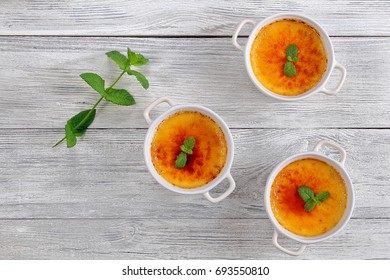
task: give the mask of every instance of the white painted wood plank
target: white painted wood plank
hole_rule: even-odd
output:
[[[317,19],[332,36],[390,36],[390,1],[362,1],[304,1],[287,2],[281,1],[254,1],[247,3],[232,1],[197,1],[189,3],[173,0],[161,4],[151,1],[100,0],[87,2],[79,0],[53,2],[20,0],[0,2],[0,36],[0,64],[0,259],[181,259],[196,258],[259,259],[292,258],[277,251],[271,244],[272,228],[264,210],[263,191],[268,174],[279,161],[295,153],[311,150],[319,139],[332,139],[346,147],[348,155],[346,166],[354,183],[356,192],[356,207],[351,221],[342,234],[321,244],[309,246],[300,259],[390,259],[389,229],[390,215],[390,130],[365,128],[389,128],[388,110],[389,106],[390,38],[333,38],[337,60],[346,65],[348,72],[347,81],[340,95],[333,97],[319,95],[298,103],[278,103],[259,94],[246,76],[242,56],[232,48],[229,38],[140,38],[16,37],[7,35],[149,36],[231,36],[238,22],[245,18],[257,19],[288,10],[302,12]],[[215,205],[208,202],[201,196],[183,196],[165,190],[154,181],[144,165],[142,151],[146,125],[141,112],[152,100],[165,94],[182,103],[201,103],[217,111],[231,127],[236,144],[236,156],[232,171],[238,186],[234,193],[222,203]],[[115,79],[114,66],[104,56],[104,52],[113,49],[123,50],[129,45],[152,59],[145,71],[151,82],[151,89],[145,94],[135,82],[122,82],[123,86],[132,90],[138,102],[136,106],[128,108],[103,105],[92,128],[74,150],[49,148],[62,134],[62,127],[69,116],[92,105],[96,98],[77,76],[81,73],[95,70],[110,80]],[[294,242],[282,240],[286,244],[297,246]],[[364,128],[360,129],[329,129],[325,128]]]
[[[118,218],[161,219],[178,218],[182,219],[223,218],[266,218],[263,200],[264,189],[268,175],[277,164],[291,155],[306,151],[311,151],[320,139],[330,139],[343,145],[348,153],[346,167],[354,184],[356,192],[356,206],[353,218],[375,218],[390,219],[390,131],[382,129],[361,130],[357,129],[280,130],[276,129],[233,129],[232,133],[235,141],[235,158],[232,169],[232,174],[237,183],[237,188],[226,200],[218,204],[211,204],[202,195],[185,196],[168,191],[158,184],[148,172],[144,162],[143,151],[143,141],[146,133],[144,129],[89,130],[73,150],[62,146],[52,150],[50,146],[63,135],[61,130],[34,130],[0,130],[0,219],[67,218]],[[216,191],[223,191],[223,186]],[[330,153],[336,158],[337,154]]]
[[[113,81],[119,73],[114,64],[105,57],[104,52],[114,49],[124,51],[128,46],[150,58],[150,65],[142,69],[150,81],[150,89],[145,93],[134,78],[127,77],[118,85],[129,89],[134,95],[138,103],[131,107],[122,107],[108,104],[100,107],[93,128],[145,128],[146,124],[141,115],[145,107],[158,97],[168,96],[180,103],[199,103],[209,107],[222,116],[230,127],[245,128],[379,127],[390,127],[388,112],[390,105],[390,38],[333,38],[337,60],[346,66],[348,75],[344,86],[337,96],[328,96],[320,93],[301,101],[289,103],[275,101],[262,95],[250,81],[244,66],[243,55],[232,47],[230,38],[175,38],[171,39],[155,38],[148,39],[132,38],[62,38],[42,37],[38,38],[12,37],[1,37],[0,42],[0,128],[62,128],[68,118],[82,110],[92,107],[98,96],[78,77],[80,73],[94,71],[102,75],[108,83]]]
[[[238,23],[245,18],[260,20],[268,16],[281,12],[300,12],[312,17],[322,24],[329,34],[341,36],[350,35],[390,35],[390,5],[388,0],[360,1],[327,1],[321,0],[275,1],[271,0],[261,1],[236,1],[232,0],[224,1],[182,1],[178,0],[160,1],[147,0],[139,1],[117,0],[101,0],[89,1],[79,0],[57,1],[42,1],[21,0],[17,1],[0,1],[0,35],[130,35],[145,36],[156,35],[160,36],[175,35],[230,36]]]
[[[0,259],[390,259],[390,245],[388,241],[390,237],[390,221],[386,219],[352,219],[343,231],[338,235],[324,242],[308,246],[303,254],[298,257],[291,257],[279,251],[273,246],[271,241],[273,229],[268,219],[149,219],[73,220],[0,220]],[[299,245],[294,241],[281,238],[280,243],[290,248],[295,248]]]

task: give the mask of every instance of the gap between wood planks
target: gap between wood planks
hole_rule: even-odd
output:
[[[286,127],[282,128],[262,127],[229,127],[229,129],[236,130],[253,130],[258,129],[271,130],[298,130],[302,129],[313,130],[386,130],[390,129],[390,127],[304,127],[300,128],[296,127],[297,128]],[[64,128],[49,128],[45,127],[41,128],[39,127],[31,128],[22,128],[0,128],[0,131],[20,131],[24,130],[29,131],[35,130],[54,131],[62,131]],[[148,127],[135,127],[131,128],[88,128],[88,130],[144,130],[148,130]]]
[[[43,220],[126,220],[159,220],[163,219],[168,220],[269,220],[269,217],[249,218],[206,218],[208,217],[202,218],[196,218],[192,217],[184,218],[152,218],[144,217],[140,218],[128,217],[89,217],[91,218],[85,217],[81,217],[83,218],[78,217],[72,218],[73,217],[65,218],[61,217],[61,218],[56,217],[50,218],[45,218],[40,217],[36,218],[0,218],[0,221],[11,221],[18,220],[22,221],[24,220],[28,221],[39,220],[45,221]],[[370,217],[365,218],[357,217],[351,217],[350,220],[390,220],[390,218],[384,217],[374,217],[376,218]]]
[[[4,34],[0,34],[0,37],[46,37],[69,38],[147,38],[154,39],[158,38],[165,39],[173,39],[178,38],[178,39],[182,38],[187,39],[185,38],[191,39],[191,38],[195,39],[199,38],[200,39],[210,39],[217,38],[215,39],[224,38],[230,38],[233,36],[231,35],[172,35],[114,35],[96,35],[98,34],[92,35],[43,35],[45,34],[40,35],[18,34],[14,35]],[[390,35],[329,35],[330,38],[390,38]],[[238,38],[246,38],[250,35],[239,35]]]

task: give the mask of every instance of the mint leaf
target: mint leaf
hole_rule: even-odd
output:
[[[90,109],[89,110],[85,110],[72,117],[68,122],[70,122],[72,126],[74,132],[76,136],[81,136],[94,120],[96,113],[96,109],[93,109],[93,110],[89,115]],[[87,117],[85,121],[84,118]]]
[[[80,136],[83,135],[89,126],[93,121],[96,114],[96,110],[94,109],[93,111],[89,110],[85,110],[79,113],[68,120],[65,126],[65,135],[67,143],[67,147],[70,148],[76,145],[77,141],[77,140],[76,136]]]
[[[187,149],[192,150],[194,148],[195,144],[195,138],[192,136],[188,137],[188,138],[184,140],[184,147],[185,145]]]
[[[192,149],[190,149],[186,146],[185,145],[181,145],[180,147],[181,151],[182,151],[187,154],[192,154],[193,153]]]
[[[128,48],[127,52],[128,54],[128,58],[130,62],[131,65],[137,66],[141,66],[148,63],[149,59],[146,59],[142,54],[136,53],[135,53]]]
[[[306,202],[311,199],[314,199],[315,196],[313,190],[309,187],[303,185],[298,188],[298,192],[303,201]]]
[[[72,124],[68,121],[65,126],[65,134],[67,143],[67,147],[70,148],[76,145],[77,141],[77,139],[74,133],[73,132]]]
[[[297,46],[294,44],[290,44],[286,49],[286,54],[288,59],[289,55],[292,59],[296,57],[297,57],[298,51],[299,51]]]
[[[304,209],[307,212],[311,212],[309,211],[313,210],[316,205],[316,203],[313,199],[309,199],[305,204]]]
[[[127,91],[123,89],[117,89],[109,88],[108,90],[107,88],[107,93],[105,97],[106,100],[118,105],[127,106],[135,104],[135,101],[131,94]]]
[[[191,136],[184,140],[183,145],[180,146],[181,151],[177,157],[176,161],[175,162],[175,167],[178,168],[182,168],[186,165],[187,159],[187,154],[193,154],[192,148],[193,149],[195,145],[195,138],[192,136]]]
[[[127,73],[130,75],[134,75],[140,83],[144,89],[148,89],[149,85],[149,83],[146,77],[141,73],[137,71],[133,70],[129,70],[131,69],[127,70]]]
[[[292,77],[296,75],[296,68],[293,62],[297,62],[298,60],[297,53],[298,55],[298,47],[294,44],[290,44],[286,49],[287,62],[285,63],[284,70],[285,75],[291,78]]]
[[[328,192],[321,192],[316,195],[318,196],[316,196],[319,201],[322,202],[328,199],[329,199],[330,195],[330,193]]]
[[[79,76],[96,91],[105,97],[106,96],[106,92],[104,86],[105,82],[98,74],[92,73],[84,73]]]
[[[179,169],[184,168],[186,164],[187,160],[187,154],[183,152],[180,152],[175,162],[175,167]]]
[[[106,55],[111,59],[118,65],[121,70],[125,70],[126,68],[130,66],[130,62],[126,56],[117,51],[111,51],[106,53]]]
[[[284,67],[284,71],[285,75],[291,78],[292,77],[296,75],[296,69],[293,63],[289,61],[287,62],[286,63]]]
[[[299,187],[298,188],[298,192],[300,196],[305,203],[304,210],[307,212],[311,211],[316,205],[319,206],[323,203],[322,202],[329,198],[330,196],[329,192],[320,192],[316,196],[314,192],[310,187],[306,186],[301,186]]]

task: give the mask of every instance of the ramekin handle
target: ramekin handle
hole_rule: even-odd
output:
[[[321,91],[326,94],[330,95],[334,95],[339,92],[346,78],[346,69],[344,66],[337,62],[335,62],[335,64],[334,69],[338,69],[341,73],[341,77],[340,80],[335,88],[331,89],[327,89],[324,85],[324,87]]]
[[[229,183],[229,188],[221,195],[220,196],[215,198],[211,197],[210,193],[208,192],[204,193],[204,195],[210,202],[217,203],[221,201],[231,194],[235,188],[236,186],[236,184],[233,178],[230,173],[225,177],[228,179]]]
[[[335,148],[340,152],[341,156],[340,162],[343,166],[345,164],[346,158],[346,152],[344,148],[338,144],[334,142],[327,140],[321,140],[316,146],[314,149],[315,152],[319,152],[320,148],[324,145],[327,145]]]
[[[274,230],[274,232],[272,240],[275,247],[283,252],[293,256],[297,256],[301,254],[302,254],[306,247],[307,246],[303,244],[299,249],[295,251],[287,249],[281,246],[278,242],[278,234],[277,230]]]
[[[159,104],[164,102],[169,104],[170,106],[174,106],[175,104],[175,102],[171,99],[167,97],[163,97],[159,98],[150,104],[144,111],[144,117],[146,121],[149,125],[153,122],[152,121],[150,117],[150,111]]]
[[[245,24],[249,23],[255,26],[256,24],[257,23],[253,20],[249,19],[244,19],[238,26],[234,33],[232,37],[232,42],[235,47],[239,50],[243,51],[244,50],[244,46],[241,46],[237,41],[238,36],[242,28]]]

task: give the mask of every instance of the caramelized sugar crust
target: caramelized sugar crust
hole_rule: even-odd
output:
[[[301,236],[318,236],[330,230],[335,227],[342,217],[346,208],[347,198],[347,190],[344,181],[339,173],[330,165],[322,161],[315,159],[302,159],[291,163],[282,169],[276,177],[271,188],[271,207],[274,215],[280,224],[289,231]],[[330,194],[330,198],[309,212],[304,211],[304,202],[299,195],[297,190],[300,185],[308,186],[317,194],[323,191],[328,191]]]
[[[191,111],[185,111],[174,114],[162,122],[157,129],[151,144],[151,155],[153,164],[158,173],[167,181],[176,186],[183,188],[196,188],[204,185],[208,183],[218,176],[225,164],[227,156],[227,143],[223,132],[219,125],[209,117],[199,112]],[[185,139],[191,136],[194,136],[196,142],[193,150],[193,154],[187,156],[188,160],[186,166],[180,170],[175,167],[175,162],[177,155],[181,152],[180,147]]]
[[[327,55],[319,33],[311,26],[301,21],[293,19],[286,19],[270,23],[262,28],[257,35],[253,43],[250,55],[251,64],[255,75],[261,84],[269,90],[277,94],[289,96],[294,96],[299,95],[308,91],[317,85],[320,81],[327,68]],[[298,55],[299,61],[294,63],[297,71],[295,76],[291,78],[284,75],[284,66],[286,62],[286,48],[291,44],[296,44],[299,50]]]

